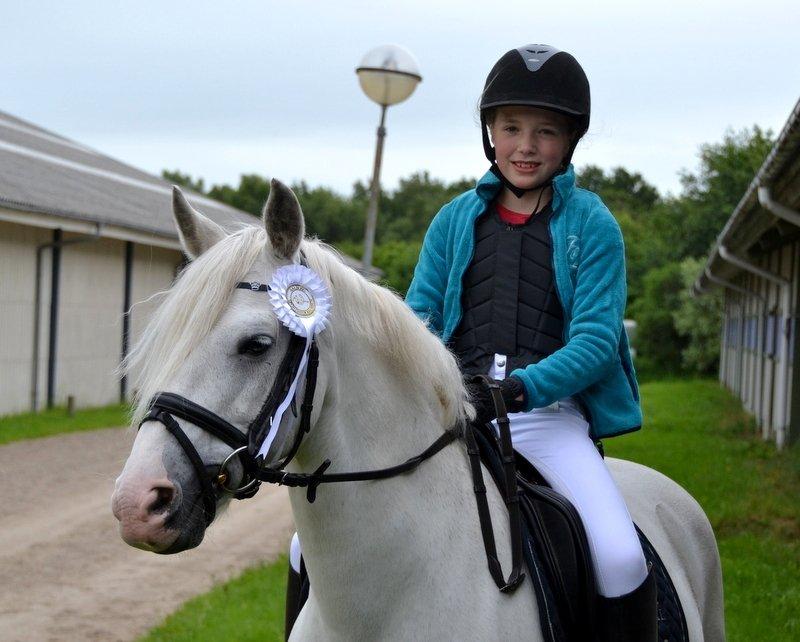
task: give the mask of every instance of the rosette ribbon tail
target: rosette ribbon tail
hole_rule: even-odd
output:
[[[289,389],[272,417],[269,430],[256,455],[264,461],[269,461],[267,457],[276,437],[285,413],[295,400],[299,383],[306,373],[311,347],[316,335],[326,328],[331,308],[331,297],[326,285],[316,273],[306,266],[294,264],[279,268],[273,274],[269,289],[270,302],[277,317],[290,331],[306,340],[302,356]]]

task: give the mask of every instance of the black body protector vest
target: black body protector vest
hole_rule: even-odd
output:
[[[548,225],[553,212],[549,204],[544,210],[530,217],[525,224],[515,225],[504,222],[493,205],[477,219],[475,226],[475,248],[472,260],[463,277],[462,306],[463,315],[450,343],[465,374],[487,374],[496,354],[507,355],[506,372],[535,363],[563,347],[563,312],[554,281],[552,258],[552,241]]]

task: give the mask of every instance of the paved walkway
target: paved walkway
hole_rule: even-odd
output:
[[[286,489],[264,486],[255,499],[233,503],[229,511],[216,519],[199,548],[175,555],[161,556],[128,547],[120,538],[109,504],[115,478],[122,470],[134,434],[117,428],[14,443],[0,447],[0,638],[3,642],[126,641],[139,637],[189,598],[259,562],[270,560],[286,549],[293,525]]]

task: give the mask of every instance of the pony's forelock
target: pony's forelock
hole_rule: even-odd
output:
[[[228,305],[236,284],[246,276],[265,246],[267,234],[262,227],[246,226],[217,243],[187,266],[179,276],[171,289],[164,293],[164,300],[154,313],[135,346],[123,362],[121,370],[132,378],[135,392],[132,422],[137,425],[146,413],[151,399],[155,393],[165,389],[165,384],[171,381],[187,357],[215,325]]]

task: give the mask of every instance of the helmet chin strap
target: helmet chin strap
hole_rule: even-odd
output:
[[[502,184],[518,198],[522,198],[526,193],[531,191],[540,190],[539,200],[535,209],[534,212],[538,211],[538,207],[545,189],[552,184],[552,177],[546,181],[538,185],[528,188],[520,188],[515,185],[504,176],[500,170],[496,162],[491,162],[490,171],[500,180]]]

